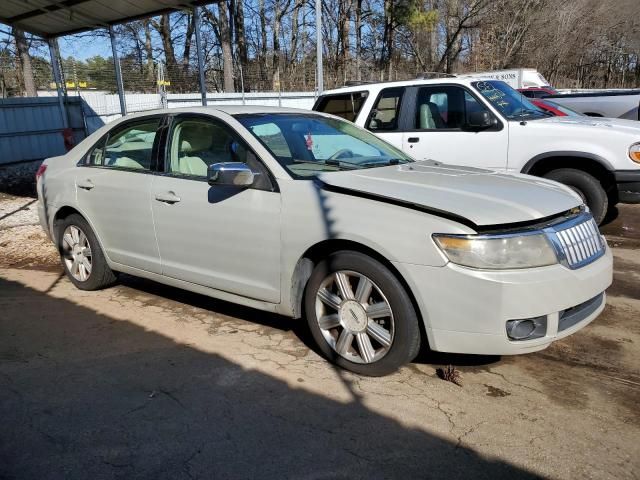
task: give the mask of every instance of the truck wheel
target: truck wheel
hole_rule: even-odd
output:
[[[544,177],[566,185],[578,193],[589,208],[597,224],[601,223],[605,217],[608,210],[608,196],[601,183],[593,176],[581,170],[569,168],[562,168],[547,173]]]
[[[305,311],[310,330],[320,350],[326,358],[344,368],[363,375],[382,376],[393,372],[416,357],[420,347],[420,332],[417,315],[412,302],[403,286],[391,271],[379,262],[359,252],[341,251],[331,255],[316,266],[307,284],[305,292]]]

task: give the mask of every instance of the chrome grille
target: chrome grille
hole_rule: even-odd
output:
[[[605,247],[604,242],[600,234],[597,226],[593,218],[589,217],[587,220],[570,226],[566,228],[560,225],[554,229],[557,242],[562,254],[566,260],[566,264],[571,268],[578,268],[591,262],[598,258],[604,253]]]

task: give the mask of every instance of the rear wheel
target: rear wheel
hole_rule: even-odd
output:
[[[305,311],[310,330],[321,352],[331,361],[344,368],[364,375],[379,376],[391,373],[417,356],[420,345],[420,333],[417,316],[410,298],[402,285],[392,272],[379,262],[359,252],[343,251],[334,254],[316,266],[308,282],[305,293]]]
[[[581,170],[569,168],[562,168],[548,172],[544,177],[564,184],[571,188],[578,193],[589,208],[596,222],[599,224],[603,221],[607,213],[609,204],[609,199],[607,194],[600,181],[588,173]]]
[[[58,244],[63,266],[68,277],[77,288],[84,290],[96,290],[109,286],[115,282],[116,276],[107,263],[95,235],[86,220],[78,214],[73,214],[63,219],[58,228],[59,235]]]

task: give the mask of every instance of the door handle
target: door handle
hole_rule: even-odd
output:
[[[169,192],[162,193],[160,194],[156,194],[155,199],[160,202],[166,203],[170,205],[180,202],[180,197],[178,196],[173,192],[169,191]]]
[[[84,180],[86,181],[77,182],[77,187],[82,189],[85,190],[89,191],[95,187],[95,184],[89,179]]]
[[[407,141],[409,142],[407,143],[418,143],[420,139],[418,138],[420,137],[409,137]]]

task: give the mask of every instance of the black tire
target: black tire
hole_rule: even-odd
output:
[[[593,176],[583,171],[571,168],[561,168],[547,173],[544,177],[564,184],[568,186],[578,193],[583,199],[589,208],[597,224],[600,224],[604,219],[607,213],[609,204],[609,198],[601,183]]]
[[[305,311],[308,324],[313,337],[319,349],[326,358],[341,367],[359,374],[370,376],[383,376],[393,372],[416,357],[421,345],[421,338],[418,317],[410,297],[401,283],[391,271],[378,261],[362,253],[351,251],[341,251],[333,254],[316,265],[305,288]],[[368,277],[384,294],[393,313],[394,333],[391,344],[386,354],[379,359],[370,363],[360,363],[352,362],[335,351],[322,334],[316,314],[316,295],[323,281],[333,273],[341,270],[354,272]]]
[[[67,276],[78,289],[91,291],[92,290],[98,290],[112,285],[117,279],[116,275],[109,267],[95,235],[88,223],[83,217],[77,214],[72,214],[62,220],[59,224],[57,229],[58,239],[58,245],[60,254],[61,262]],[[63,246],[63,237],[65,230],[70,226],[74,226],[84,233],[91,249],[91,271],[86,280],[81,281],[74,277],[70,271],[65,260],[65,252]]]

